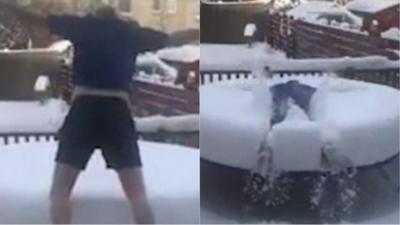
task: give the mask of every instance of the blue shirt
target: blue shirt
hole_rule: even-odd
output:
[[[137,55],[142,52],[149,51],[153,51],[166,46],[168,39],[167,34],[150,29],[140,27],[137,23],[123,21],[116,18],[98,18],[90,16],[83,17],[69,16],[49,16],[48,23],[51,32],[71,41],[74,46],[73,75],[73,84],[83,86],[100,89],[121,90],[129,90],[132,76],[135,70],[135,64]]]

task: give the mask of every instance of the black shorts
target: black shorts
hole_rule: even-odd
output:
[[[86,165],[95,149],[101,149],[108,168],[112,168],[118,170],[126,168],[130,168],[141,167],[141,161],[137,141],[137,135],[134,122],[132,119],[130,111],[125,101],[119,98],[90,96],[80,96],[74,101],[61,129],[59,135],[59,145],[56,157],[56,162],[64,163],[79,169],[85,169]]]

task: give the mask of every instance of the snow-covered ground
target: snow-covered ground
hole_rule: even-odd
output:
[[[151,205],[155,211],[156,222],[169,224],[180,223],[198,223],[199,217],[199,150],[173,145],[162,144],[140,141],[139,145],[141,150],[145,180]],[[4,146],[0,144],[0,223],[22,224],[27,223],[49,223],[48,204],[49,185],[54,164],[53,160],[56,148],[56,142],[48,143],[32,143]],[[89,163],[88,168],[80,177],[74,192],[73,203],[74,223],[132,223],[128,205],[125,200],[116,175],[113,171],[107,171],[100,153],[96,152]]]

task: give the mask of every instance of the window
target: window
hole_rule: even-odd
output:
[[[174,14],[178,11],[177,10],[178,5],[177,0],[167,0],[167,12],[170,14]]]
[[[153,0],[153,11],[158,12],[162,11],[161,10],[161,0]]]
[[[129,13],[131,10],[131,0],[119,0],[119,7],[118,7],[121,12]]]

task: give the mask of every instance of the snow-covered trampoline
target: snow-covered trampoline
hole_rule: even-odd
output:
[[[381,162],[397,154],[399,150],[399,104],[400,96],[398,90],[381,85],[338,78],[318,77],[296,77],[300,82],[318,88],[310,103],[310,119],[295,105],[291,105],[286,120],[270,128],[270,116],[271,95],[268,88],[256,87],[261,85],[259,80],[247,80],[217,83],[201,87],[201,143],[202,149],[201,154],[202,158],[224,165],[246,169],[252,169],[257,155],[257,147],[260,143],[263,135],[268,135],[268,140],[274,152],[274,165],[277,169],[285,171],[309,171],[324,170],[322,159],[321,148],[328,142],[336,146],[339,153],[351,160],[354,166],[365,166]],[[270,86],[293,78],[274,78],[268,85]]]
[[[37,142],[33,139],[32,142],[4,146],[0,144],[0,223],[18,224],[31,223],[49,223],[48,203],[49,188],[54,164],[53,160],[57,142]],[[197,223],[199,216],[199,151],[194,149],[175,145],[161,144],[150,142],[139,141],[143,163],[145,180],[148,191],[150,203],[154,210],[157,223]],[[116,223],[120,224],[132,222],[129,207],[125,199],[116,174],[112,171],[107,171],[100,152],[96,152],[90,161],[87,169],[78,180],[73,197],[74,223]]]
[[[312,211],[312,207],[323,208],[322,204],[336,201],[341,196],[329,194],[339,191],[335,189],[325,190],[328,194],[325,200],[321,202],[321,190],[337,185],[326,185],[326,174],[332,174],[337,168],[326,162],[323,148],[328,144],[334,146],[336,156],[346,162],[346,168],[351,167],[357,171],[355,175],[351,175],[350,184],[355,186],[343,188],[358,192],[358,199],[355,204],[353,216],[340,218],[355,222],[364,221],[376,216],[380,216],[392,210],[398,210],[398,196],[399,108],[399,91],[390,87],[370,83],[331,77],[299,76],[289,77],[275,77],[268,81],[260,79],[248,79],[225,81],[200,87],[201,99],[200,137],[202,162],[201,175],[202,206],[212,207],[229,208],[226,212],[241,216],[245,222],[255,222],[245,219],[246,215],[254,219],[270,220],[290,218],[297,223],[304,222],[309,223],[318,222],[317,216]],[[243,191],[247,171],[254,169],[258,156],[259,146],[265,136],[272,149],[272,168],[286,178],[281,180],[284,191],[289,197],[287,204],[266,209],[265,202],[254,204],[244,196]],[[291,103],[285,120],[270,127],[271,101],[270,86],[293,79],[317,89],[310,102],[309,117],[296,105]],[[385,204],[383,212],[376,208]],[[348,207],[344,204],[336,207]]]

